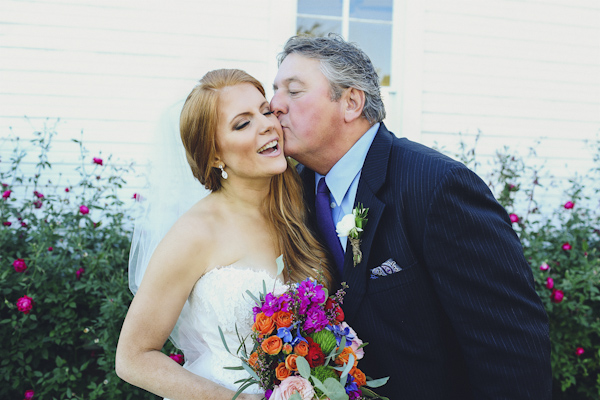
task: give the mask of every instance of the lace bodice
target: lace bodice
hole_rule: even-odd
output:
[[[256,296],[263,291],[263,281],[268,291],[273,290],[274,284],[281,288],[282,283],[266,271],[249,268],[236,264],[213,269],[200,278],[194,287],[174,332],[178,338],[176,345],[182,349],[186,359],[185,368],[232,390],[236,391],[239,385],[233,382],[248,377],[248,373],[244,371],[227,370],[222,367],[241,366],[240,360],[228,353],[223,344],[217,327],[221,328],[230,350],[234,353],[240,344],[236,331],[236,327],[241,337],[247,337],[246,346],[248,352],[252,350],[252,344],[249,336],[253,322],[252,309],[256,304],[246,292],[248,290]],[[254,385],[246,390],[247,393],[263,393],[258,386]]]

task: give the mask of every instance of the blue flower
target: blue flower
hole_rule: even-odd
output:
[[[280,327],[277,332],[277,336],[281,338],[284,343],[288,343],[292,342],[292,336],[290,332],[290,329],[285,327]]]
[[[334,333],[335,337],[336,337],[337,345],[340,346],[341,340],[341,338],[345,336],[346,338],[346,347],[351,345],[352,343],[352,339],[354,339],[354,335],[350,334],[350,330],[347,326],[346,328],[342,330],[339,326],[340,325],[329,325],[325,328],[327,329]]]

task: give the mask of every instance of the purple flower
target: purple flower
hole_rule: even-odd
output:
[[[576,350],[576,355],[579,356],[583,355],[585,351],[584,350],[582,347],[577,347]]]
[[[310,279],[306,279],[299,284],[298,290],[298,294],[300,301],[300,314],[304,314],[311,303],[321,304],[326,301],[325,294],[323,286],[318,284]]]
[[[33,192],[35,196],[39,199],[45,198],[43,197],[45,196],[41,193],[37,191],[35,191]]]
[[[266,390],[264,395],[267,400],[270,398],[273,392],[273,390],[272,389],[268,389]]]
[[[280,311],[281,307],[281,302],[280,298],[277,297],[271,293],[268,293],[265,298],[264,303],[261,309],[264,314],[269,317],[271,317],[275,312]]]
[[[6,226],[10,226],[13,224],[9,221],[6,221],[2,223],[4,224],[2,225]]]
[[[31,390],[26,390],[24,394],[24,398],[25,400],[29,400],[33,399],[35,393],[34,391],[30,389]]]
[[[346,343],[345,347],[348,347],[352,345],[352,341],[355,337],[350,331],[350,327],[346,327],[343,329],[338,325],[329,325],[325,328],[329,330],[335,335],[338,347],[340,344],[341,340],[345,335],[346,339]]]
[[[321,330],[329,324],[326,313],[317,304],[313,304],[306,312],[306,319],[302,328],[309,333]]]
[[[184,360],[184,356],[180,354],[178,354],[172,353],[168,356],[175,361],[180,364],[183,364]]]
[[[38,209],[42,207],[42,202],[39,200],[35,201],[34,200],[33,204],[36,209]]]

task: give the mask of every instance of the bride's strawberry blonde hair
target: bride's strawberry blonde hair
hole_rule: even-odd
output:
[[[278,233],[277,240],[285,262],[289,268],[291,280],[299,282],[309,276],[322,280],[331,291],[333,287],[332,265],[325,249],[308,228],[306,208],[303,199],[303,192],[299,177],[295,169],[288,161],[288,167],[282,174],[276,175],[272,178],[264,212]],[[265,97],[265,91],[260,82],[245,72],[237,69],[218,69],[207,73],[189,95],[183,107],[180,118],[180,132],[188,162],[194,175],[208,190],[217,191],[221,189],[221,173],[219,169],[212,166],[217,154],[216,136],[218,121],[218,103],[221,89],[244,83],[252,84]]]

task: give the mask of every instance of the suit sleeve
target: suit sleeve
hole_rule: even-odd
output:
[[[427,208],[423,240],[423,253],[438,296],[450,320],[461,347],[474,393],[473,398],[498,399],[551,399],[550,347],[547,316],[534,287],[532,272],[523,255],[521,244],[512,227],[505,210],[497,202],[483,181],[467,168],[456,167],[449,170],[433,190],[430,203],[423,206]]]

